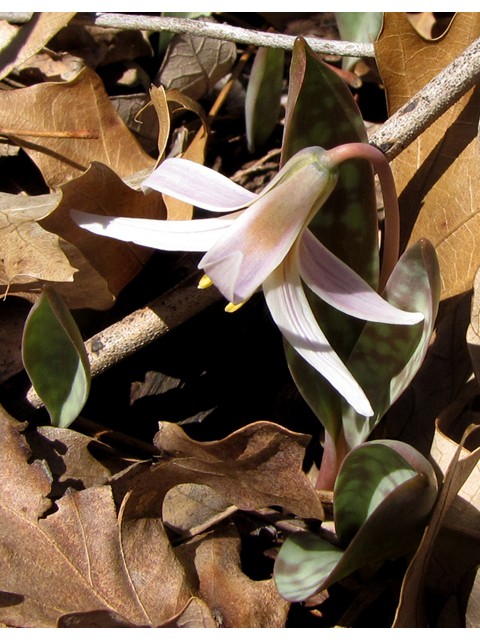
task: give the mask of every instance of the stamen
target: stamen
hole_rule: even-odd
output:
[[[212,281],[205,273],[201,278],[197,286],[200,289],[205,289],[209,287],[214,283]]]
[[[228,304],[225,308],[225,311],[228,313],[232,313],[236,311],[242,307],[245,303],[247,301],[244,301],[236,305],[230,302]]]

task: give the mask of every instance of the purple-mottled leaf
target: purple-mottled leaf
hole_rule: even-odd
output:
[[[419,541],[436,499],[437,489],[435,474],[429,462],[415,450],[405,443],[384,440],[364,444],[352,451],[346,458],[341,468],[334,490],[334,508],[337,534],[339,538],[339,547],[327,542],[318,535],[308,532],[295,534],[289,537],[283,545],[276,560],[274,574],[277,587],[282,596],[291,601],[300,601],[308,598],[362,567],[372,564],[379,564],[388,559],[394,559],[415,548]]]
[[[229,212],[245,207],[255,199],[255,195],[216,171],[192,161],[179,158],[171,158],[162,162],[142,184],[142,189],[146,191],[152,189],[212,212]]]
[[[266,47],[260,47],[257,51],[251,71],[247,88],[245,103],[246,131],[248,147],[251,152],[265,144],[271,135],[277,123],[280,109],[280,102],[283,82],[284,62],[284,51],[280,49],[274,49]]]
[[[439,267],[434,248],[428,240],[421,240],[403,254],[392,273],[385,290],[385,298],[394,305],[409,311],[421,312],[425,318],[424,322],[418,325],[408,326],[367,323],[348,360],[348,366],[370,399],[374,408],[374,416],[366,421],[344,404],[343,421],[346,439],[350,448],[364,442],[374,427],[388,409],[409,385],[422,363],[428,348],[438,308],[440,296],[440,280]]]
[[[367,137],[359,110],[348,88],[335,72],[316,56],[303,39],[299,38],[295,44],[291,64],[283,146],[282,164],[299,149],[312,144],[329,149],[348,142],[367,142]],[[355,160],[342,163],[336,188],[310,225],[310,229],[323,245],[358,274],[376,291],[378,280],[378,229],[373,174],[370,164],[364,160]],[[336,443],[342,428],[341,406],[337,395],[295,351],[286,345],[287,360],[296,384],[327,430],[332,443]],[[342,359],[346,360],[363,328],[364,322],[336,310],[312,293],[307,292],[308,298],[318,322],[331,345]]]

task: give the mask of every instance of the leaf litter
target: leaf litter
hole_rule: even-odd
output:
[[[429,526],[410,566],[394,563],[374,588],[367,576],[355,575],[303,606],[289,604],[278,595],[271,573],[280,544],[290,532],[314,529],[332,521],[330,496],[315,492],[311,464],[318,456],[317,423],[297,393],[278,354],[282,344],[272,336],[262,305],[252,302],[241,317],[220,320],[207,311],[95,382],[83,415],[68,430],[51,427],[45,412],[35,412],[21,398],[26,383],[19,359],[19,325],[46,282],[55,284],[87,337],[154,298],[162,280],[173,285],[194,270],[193,262],[87,234],[73,224],[67,213],[73,208],[103,215],[185,219],[193,212],[152,192],[144,197],[138,185],[157,163],[152,139],[168,154],[175,140],[183,140],[183,150],[230,175],[253,166],[252,186],[262,170],[262,149],[253,160],[247,155],[244,127],[227,101],[217,117],[205,117],[219,90],[215,85],[233,69],[238,49],[231,43],[175,35],[160,70],[148,56],[154,39],[137,34],[134,55],[126,33],[70,24],[74,14],[41,14],[21,28],[1,21],[2,54],[14,51],[8,61],[1,56],[0,115],[9,143],[22,151],[1,159],[29,169],[17,174],[18,189],[2,187],[0,218],[0,279],[4,301],[0,358],[1,443],[0,527],[0,624],[16,627],[144,627],[177,628],[321,626],[374,626],[386,597],[397,590],[396,602],[389,604],[388,626],[478,626],[478,500],[479,446],[474,428],[466,442],[462,433],[477,423],[478,383],[472,374],[478,369],[478,285],[469,296],[479,264],[475,259],[478,168],[478,103],[469,92],[393,162],[402,213],[402,240],[405,247],[423,235],[435,242],[442,267],[444,309],[425,363],[413,383],[380,425],[389,437],[403,439],[434,459],[442,489]],[[433,41],[444,18],[430,13],[417,21],[425,35],[420,36],[404,14],[388,13],[375,50],[390,112],[395,111],[479,35],[478,13],[458,13],[445,33]],[[124,123],[113,105],[119,88],[142,97],[142,106],[153,98],[147,145]],[[141,86],[144,72],[166,85],[163,98]],[[120,68],[133,60],[140,69],[125,86],[117,82]],[[139,388],[147,371],[159,384],[130,398],[129,389]],[[279,125],[271,133],[270,150],[281,145]],[[180,385],[161,387],[161,379],[180,378]],[[356,96],[362,108],[366,98],[361,88]],[[248,64],[236,87],[248,80]],[[354,594],[365,594],[362,608]],[[252,318],[259,336],[251,336]],[[263,14],[257,29],[271,14]]]

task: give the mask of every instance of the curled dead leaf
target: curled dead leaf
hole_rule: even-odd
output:
[[[98,75],[89,68],[84,68],[71,82],[49,82],[22,89],[0,92],[0,119],[4,128],[40,131],[89,131],[94,137],[89,139],[69,138],[50,138],[30,136],[10,135],[11,139],[25,150],[41,171],[48,186],[54,188],[64,184],[85,172],[92,161],[102,162],[123,178],[144,169],[153,167],[154,160],[144,152],[115,110]]]
[[[164,497],[171,488],[177,485],[188,483],[202,484],[211,487],[239,509],[253,510],[271,506],[278,506],[301,517],[324,519],[323,508],[314,488],[303,471],[302,465],[309,436],[295,433],[273,423],[265,422],[256,422],[240,429],[222,440],[204,443],[195,441],[188,437],[178,425],[162,423],[161,428],[154,440],[155,444],[168,458],[145,470],[141,467],[134,467],[112,479],[112,486],[118,502],[127,490],[132,490],[133,500],[129,500],[128,507],[133,510],[129,517],[142,517],[147,514],[161,516]]]

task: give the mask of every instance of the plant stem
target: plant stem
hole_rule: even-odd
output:
[[[400,224],[399,208],[395,184],[391,170],[385,155],[378,149],[370,144],[357,142],[344,144],[332,149],[327,152],[336,165],[347,160],[358,158],[363,158],[370,162],[379,178],[382,190],[384,204],[385,220],[382,265],[379,281],[379,292],[383,291],[389,276],[398,260],[399,252]]]

